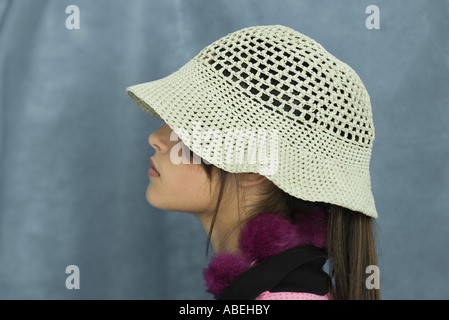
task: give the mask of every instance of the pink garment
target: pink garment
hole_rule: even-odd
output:
[[[273,292],[265,291],[255,298],[255,300],[329,300],[329,296],[327,294],[322,296],[314,294],[298,292]]]

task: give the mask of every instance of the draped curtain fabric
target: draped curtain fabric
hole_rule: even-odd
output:
[[[204,289],[202,270],[207,264],[206,235],[199,221],[189,214],[156,209],[146,202],[148,159],[154,152],[148,144],[147,137],[164,123],[145,115],[125,94],[126,86],[159,78],[174,72],[208,44],[233,31],[252,25],[283,24],[314,38],[333,54],[356,70],[370,93],[376,134],[371,165],[372,185],[378,213],[381,283],[384,299],[422,299],[449,298],[443,279],[447,279],[449,235],[447,206],[449,199],[449,44],[447,40],[449,8],[448,1],[399,0],[392,2],[285,0],[136,0],[130,1],[0,0],[0,299],[211,299]],[[379,29],[368,29],[365,22],[371,14],[365,10],[371,4],[379,7]],[[66,267],[76,265],[79,271],[79,289],[68,289]],[[72,4],[79,8],[79,29],[69,29],[71,12],[65,11]]]

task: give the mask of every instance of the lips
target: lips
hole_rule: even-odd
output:
[[[151,169],[152,169],[158,174],[160,174],[158,170],[157,172],[156,166],[154,164],[153,159],[150,158],[150,163]]]

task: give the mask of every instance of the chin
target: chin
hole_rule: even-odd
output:
[[[183,196],[175,195],[169,197],[166,192],[159,192],[150,183],[146,190],[145,197],[148,203],[152,206],[159,209],[169,211],[190,213],[194,214],[199,212],[203,212],[204,208],[200,205],[192,204],[190,200],[186,200]]]
[[[167,198],[163,195],[159,194],[153,190],[152,191],[151,184],[147,188],[145,196],[148,203],[152,206],[159,209],[164,210],[171,211],[175,211],[177,210],[173,210],[172,203],[170,206],[170,202],[173,202],[165,199]]]
[[[153,206],[157,208],[164,209],[160,207],[160,203],[157,202],[160,202],[156,200],[160,199],[160,196],[159,198],[151,188],[151,184],[147,187],[146,191],[145,196],[148,203]]]

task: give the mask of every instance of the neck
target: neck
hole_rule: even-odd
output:
[[[238,220],[229,218],[236,215],[238,218],[238,212],[235,210],[218,210],[210,238],[210,242],[215,253],[224,253],[222,252],[236,253],[240,253],[239,244],[240,229],[237,224]],[[209,235],[212,225],[213,213],[204,214],[196,215],[200,221],[207,235]]]
[[[246,188],[244,192],[239,192],[236,197],[235,192],[224,192],[214,221],[214,213],[212,209],[207,212],[203,212],[195,215],[201,222],[205,231],[209,236],[211,228],[213,228],[210,240],[215,253],[221,253],[225,252],[230,253],[240,253],[239,239],[242,226],[241,222],[245,220],[248,216],[247,205],[254,202],[255,198],[254,194],[256,189]]]

